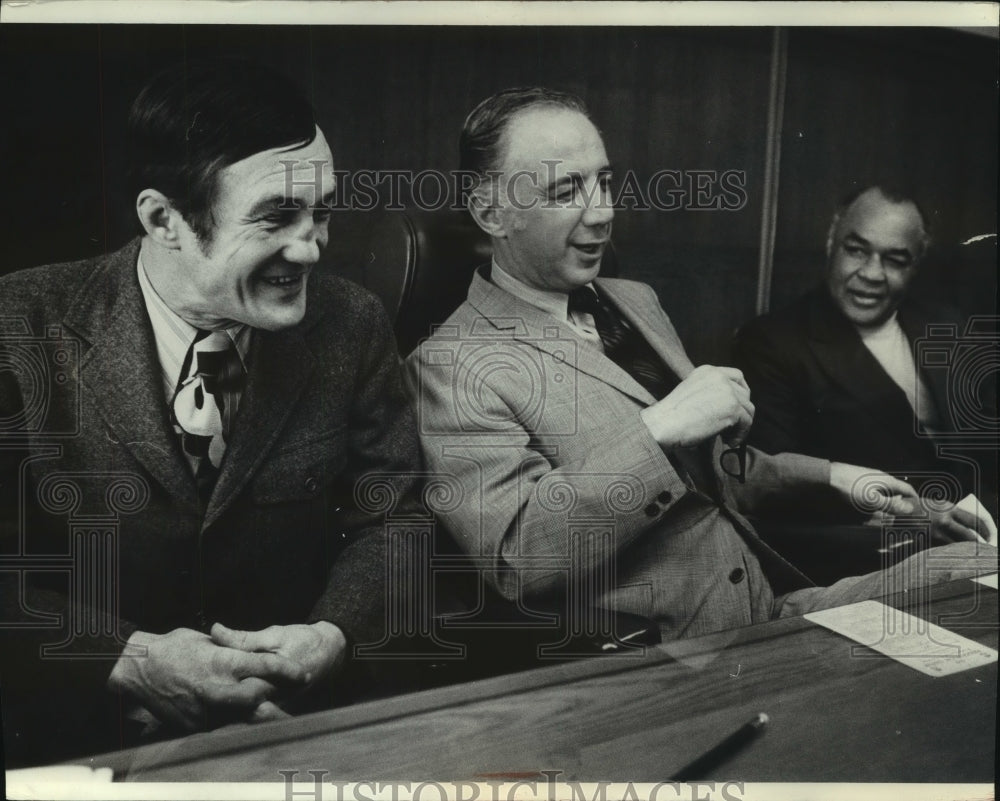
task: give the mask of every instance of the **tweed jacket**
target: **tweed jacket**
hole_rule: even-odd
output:
[[[936,437],[920,428],[905,393],[894,383],[862,341],[857,331],[835,306],[824,287],[806,295],[791,306],[752,321],[742,328],[735,341],[734,358],[748,381],[756,411],[750,442],[768,453],[792,451],[904,474],[916,485],[936,475],[953,475],[959,486],[952,490],[959,498],[967,492],[989,493],[990,481],[975,482],[974,459],[949,459],[939,456]],[[910,302],[902,304],[897,317],[912,349],[918,338],[927,336],[930,324],[953,326],[960,335],[965,330],[958,312],[945,308],[929,309]],[[919,368],[940,416],[940,432],[954,432],[953,403],[947,384],[952,370]],[[965,392],[970,398],[990,385],[985,382]],[[991,399],[983,397],[984,408],[996,408],[995,386]]]
[[[2,663],[6,712],[16,696],[54,699],[49,732],[79,724],[109,699],[103,687],[123,644],[136,628],[160,634],[182,626],[206,631],[215,620],[241,630],[324,619],[341,626],[351,644],[379,641],[384,633],[386,593],[384,510],[355,503],[355,485],[365,473],[388,474],[400,504],[407,500],[419,463],[419,448],[389,323],[375,296],[343,279],[314,275],[310,278],[306,316],[298,326],[279,332],[256,331],[248,357],[248,381],[216,486],[205,507],[200,504],[194,480],[169,422],[153,335],[135,272],[139,240],[108,257],[17,272],[0,280],[1,359],[16,366],[0,379],[2,538],[7,571],[0,571],[5,631]],[[75,659],[38,658],[38,648],[64,640]],[[98,530],[112,532],[108,541],[92,540]],[[45,718],[39,702],[28,713]],[[80,572],[85,569],[96,577],[88,584]],[[16,734],[8,715],[8,742]]]
[[[789,490],[829,482],[829,463],[806,457],[749,455],[747,484],[740,486],[719,469],[720,438],[704,443],[695,453],[710,478],[708,487],[682,476],[642,422],[639,412],[655,400],[629,375],[568,326],[488,282],[483,267],[474,277],[466,302],[407,359],[406,374],[416,399],[421,441],[431,474],[456,485],[460,500],[451,504],[443,519],[448,528],[503,595],[530,603],[535,599],[559,597],[572,577],[571,599],[585,596],[584,603],[656,618],[664,637],[689,636],[765,620],[771,615],[775,581],[782,590],[802,586],[809,581],[762,543],[740,510],[763,506]],[[681,379],[694,369],[650,286],[625,280],[598,279],[597,286]]]

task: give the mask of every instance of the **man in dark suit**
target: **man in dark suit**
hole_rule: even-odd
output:
[[[358,695],[361,676],[349,655],[354,645],[381,639],[387,593],[382,520],[355,500],[355,485],[363,474],[379,473],[404,504],[420,459],[411,413],[402,388],[391,327],[376,298],[340,278],[310,275],[325,245],[334,181],[331,152],[308,103],[285,78],[249,63],[212,62],[169,69],[150,81],[133,105],[129,122],[130,178],[142,235],[116,253],[76,263],[47,266],[11,274],[0,281],[0,363],[2,543],[0,570],[4,734],[9,763],[37,762],[127,745],[131,731],[192,731],[235,720],[266,720]]]
[[[691,636],[867,598],[929,579],[912,561],[886,573],[847,578],[827,588],[814,587],[759,539],[744,513],[780,504],[788,495],[823,487],[846,502],[867,485],[886,507],[909,508],[914,493],[906,484],[876,471],[800,455],[771,456],[750,448],[741,469],[739,447],[754,417],[748,389],[738,369],[693,365],[650,286],[598,276],[612,228],[611,169],[601,136],[578,98],[541,88],[506,90],[482,102],[467,118],[461,139],[461,168],[481,176],[466,205],[493,243],[493,261],[477,270],[466,301],[407,360],[407,376],[416,398],[421,440],[429,467],[459,483],[444,522],[498,590],[511,599],[566,599],[566,612],[586,627],[589,605],[655,618],[664,638]],[[960,541],[941,549],[950,556],[935,581],[974,570],[977,555],[986,569],[995,568],[996,549]]]
[[[900,194],[875,185],[856,193],[839,208],[831,224],[826,245],[827,264],[824,284],[791,306],[748,323],[736,337],[735,360],[747,379],[756,411],[749,442],[769,453],[796,452],[873,466],[907,476],[918,488],[929,481],[955,502],[969,492],[992,499],[995,514],[995,468],[984,478],[980,469],[997,453],[969,452],[948,458],[941,455],[941,438],[956,431],[956,397],[948,388],[949,371],[916,363],[915,343],[937,325],[962,334],[966,324],[953,309],[917,304],[909,292],[928,243],[926,219],[915,202]],[[985,416],[995,418],[996,393],[976,399],[972,391],[957,403],[981,405]],[[988,389],[987,381],[971,390]],[[833,510],[827,510],[832,520],[839,517]]]

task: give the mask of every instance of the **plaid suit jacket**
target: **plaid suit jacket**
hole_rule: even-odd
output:
[[[421,441],[431,474],[455,485],[458,499],[443,510],[443,522],[501,593],[512,599],[563,599],[563,604],[592,604],[655,618],[665,638],[695,635],[769,619],[777,581],[782,590],[809,584],[808,580],[761,542],[740,510],[754,509],[785,493],[829,482],[829,462],[808,457],[748,452],[747,484],[740,486],[722,472],[717,461],[723,446],[718,437],[697,449],[713,485],[700,489],[681,476],[640,419],[639,412],[655,400],[634,379],[566,325],[490,283],[479,270],[473,279],[466,302],[407,359],[406,375],[416,400]],[[694,368],[651,287],[627,280],[599,279],[596,284],[682,380]]]

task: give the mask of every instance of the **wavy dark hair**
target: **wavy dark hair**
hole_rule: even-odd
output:
[[[256,153],[275,148],[307,145],[314,140],[316,127],[312,107],[292,81],[281,74],[259,64],[241,60],[215,59],[183,62],[161,71],[146,84],[131,106],[127,134],[128,183],[132,198],[149,187],[163,193],[175,206],[203,244],[209,242],[215,226],[213,212],[220,170]]]

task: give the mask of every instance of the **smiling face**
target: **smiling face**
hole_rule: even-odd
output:
[[[500,179],[496,230],[490,232],[494,239],[494,255],[502,269],[529,285],[539,289],[568,292],[593,280],[599,272],[601,258],[611,233],[613,211],[610,195],[611,170],[599,132],[583,114],[566,108],[541,106],[521,111],[510,120],[502,141],[503,173]]]
[[[335,184],[332,155],[322,132],[317,127],[315,140],[303,147],[266,150],[230,165],[219,173],[213,213],[214,223],[210,241],[202,242],[186,224],[180,224],[178,250],[170,281],[169,305],[186,321],[199,328],[216,329],[238,322],[266,330],[279,330],[298,324],[305,314],[307,279],[328,239],[329,204]]]
[[[902,301],[915,274],[917,262],[922,254],[925,233],[919,212],[911,201],[894,202],[887,199],[875,188],[860,195],[836,223],[827,246],[828,254],[827,286],[832,299],[844,315],[858,328],[875,328],[890,318]]]

